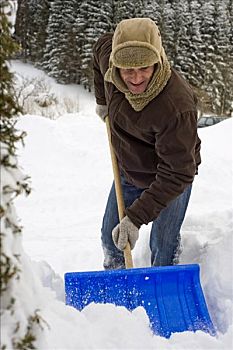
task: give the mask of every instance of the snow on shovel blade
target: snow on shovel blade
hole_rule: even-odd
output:
[[[71,272],[65,274],[65,282],[66,304],[81,310],[90,303],[110,303],[120,306],[125,306],[128,310],[132,310],[140,306],[144,307],[149,319],[150,326],[154,334],[169,338],[172,333],[177,332],[202,330],[212,335],[216,335],[214,327],[209,315],[203,292],[201,287],[199,275],[199,265],[180,265],[164,267],[137,268],[121,270],[112,270],[92,272]]]

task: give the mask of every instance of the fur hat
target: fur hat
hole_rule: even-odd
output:
[[[159,61],[160,54],[162,45],[161,42],[161,38],[159,30],[157,26],[151,19],[147,18],[132,18],[134,19],[124,20],[120,22],[115,31],[113,38],[112,49],[112,53],[111,57],[112,59],[113,65],[119,68],[132,68],[150,66],[154,64]]]

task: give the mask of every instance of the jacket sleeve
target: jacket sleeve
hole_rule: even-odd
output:
[[[113,34],[111,33],[106,33],[99,38],[95,44],[93,48],[93,62],[94,84],[94,90],[96,99],[96,103],[100,105],[106,105],[105,89],[104,82],[104,76],[108,68],[109,64],[109,58],[111,53],[112,47],[112,38]]]
[[[200,141],[197,135],[197,121],[196,112],[186,112],[176,117],[158,133],[156,134],[155,149],[160,160],[158,164],[156,177],[152,183],[131,206],[126,209],[126,214],[138,228],[143,224],[147,224],[157,218],[161,211],[173,200],[183,193],[187,186],[192,183],[198,166],[196,158],[197,148],[200,148]]]

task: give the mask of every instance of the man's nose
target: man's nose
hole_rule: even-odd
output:
[[[131,79],[132,83],[137,84],[141,83],[143,80],[143,79],[142,75],[140,71],[135,71],[134,73],[133,71],[132,80]]]

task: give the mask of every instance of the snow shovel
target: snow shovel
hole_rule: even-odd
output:
[[[90,303],[111,303],[117,306],[123,306],[131,311],[140,306],[144,308],[148,316],[148,323],[153,333],[164,337],[169,338],[172,333],[177,332],[202,330],[212,335],[215,335],[215,330],[209,315],[203,292],[201,287],[199,275],[199,265],[195,264],[191,265],[181,265],[161,267],[137,268],[133,268],[133,263],[129,242],[124,252],[126,269],[118,270],[97,271],[83,272],[71,272],[65,274],[65,284],[66,304],[81,310]],[[124,202],[122,192],[119,172],[116,157],[111,144],[111,134],[109,120],[107,116],[106,122],[110,148],[115,185],[119,215],[119,219],[122,219],[124,215]]]

